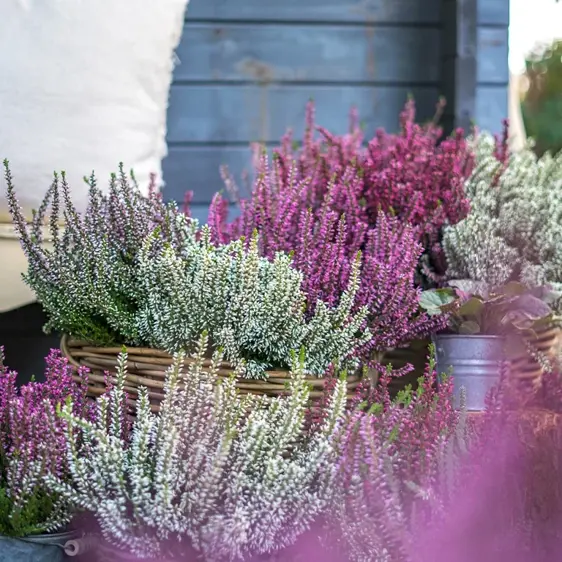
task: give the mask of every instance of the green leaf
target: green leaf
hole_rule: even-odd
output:
[[[469,316],[473,317],[480,318],[484,310],[485,304],[481,298],[475,296],[470,298],[460,306],[457,312],[457,316]]]
[[[437,289],[435,290],[427,290],[422,292],[419,301],[419,306],[431,316],[438,315],[444,312],[444,308],[458,300],[453,290],[449,289]]]
[[[464,335],[472,335],[479,334],[481,330],[480,326],[477,322],[472,320],[468,320],[461,323],[458,330],[459,334]]]

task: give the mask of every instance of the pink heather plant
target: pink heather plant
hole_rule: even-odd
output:
[[[370,311],[369,325],[374,335],[370,343],[361,350],[363,357],[372,357],[372,351],[382,351],[428,335],[444,326],[445,319],[419,314],[419,265],[434,282],[439,281],[445,268],[439,240],[442,226],[459,222],[470,210],[463,185],[472,168],[473,157],[460,129],[452,138],[441,140],[442,131],[433,123],[423,127],[416,124],[414,103],[410,100],[401,116],[401,132],[395,136],[380,130],[366,147],[356,115],[352,113],[350,133],[339,138],[314,124],[314,104],[308,104],[305,136],[302,148],[294,148],[291,133],[285,135],[271,165],[265,154],[255,159],[257,177],[249,198],[241,199],[232,179],[225,173],[226,186],[240,206],[240,216],[228,222],[228,201],[217,193],[208,216],[215,243],[225,243],[241,236],[249,238],[255,229],[260,233],[261,254],[271,259],[278,251],[293,252],[294,266],[304,273],[304,289],[308,297],[308,309],[312,311],[318,299],[334,306],[346,289],[351,265],[358,252],[362,253],[362,280],[356,306],[366,305]],[[321,139],[314,137],[315,128],[321,131]]]
[[[449,138],[443,139],[442,130],[436,123],[445,105],[443,100],[438,103],[435,119],[424,127],[415,123],[415,105],[413,100],[409,100],[400,116],[400,133],[392,134],[380,129],[365,147],[365,135],[359,126],[356,112],[351,112],[350,133],[342,136],[335,135],[314,123],[314,103],[309,103],[306,116],[306,131],[302,147],[295,150],[292,133],[286,134],[277,153],[286,178],[291,173],[292,165],[297,162],[297,178],[310,178],[310,204],[316,208],[322,204],[329,182],[334,176],[339,180],[347,174],[350,167],[357,172],[358,181],[351,184],[348,191],[342,190],[334,202],[333,209],[341,213],[355,215],[371,226],[377,223],[380,210],[397,216],[403,224],[411,224],[417,239],[423,246],[425,261],[442,273],[444,262],[439,242],[442,228],[449,224],[455,224],[464,218],[469,210],[469,202],[464,191],[464,183],[471,173],[475,158],[460,128]],[[321,138],[314,138],[315,129],[321,133]]]
[[[16,384],[17,374],[4,366],[0,365],[0,534],[10,536],[24,536],[58,530],[68,523],[71,517],[70,506],[58,496],[48,493],[43,481],[44,475],[51,474],[64,479],[68,471],[67,462],[64,423],[57,414],[57,409],[68,400],[72,400],[76,414],[89,417],[90,407],[86,400],[87,372],[80,371],[84,383],[77,384],[72,380],[73,367],[54,349],[46,359],[45,382],[30,382],[17,389]]]
[[[415,392],[409,387],[392,400],[388,388],[390,375],[383,371],[381,384],[360,393],[356,401],[358,408],[351,412],[335,437],[339,458],[336,468],[337,491],[329,527],[331,537],[338,536],[343,549],[352,561],[379,560],[383,562],[408,561],[419,517],[431,515],[437,517],[444,506],[444,497],[441,493],[441,475],[444,456],[458,425],[459,415],[453,408],[452,380],[444,378],[437,389],[435,366],[432,350],[424,376],[420,378],[419,387]]]
[[[289,175],[285,175],[280,157],[276,157],[271,168],[267,156],[263,154],[258,163],[259,173],[250,199],[241,201],[241,215],[229,223],[227,219],[228,202],[218,194],[214,198],[209,215],[209,223],[214,242],[223,243],[245,236],[249,240],[255,229],[260,233],[260,254],[272,260],[277,252],[292,253],[294,267],[303,273],[303,290],[306,294],[308,311],[313,312],[318,301],[322,300],[331,307],[336,306],[349,284],[352,267],[357,255],[361,254],[361,280],[355,303],[356,311],[364,306],[369,310],[368,325],[373,335],[369,342],[358,352],[363,359],[372,358],[374,351],[381,352],[444,327],[446,319],[420,313],[419,300],[421,290],[415,286],[414,279],[422,248],[412,227],[402,224],[399,219],[380,212],[375,225],[365,223],[359,203],[347,206],[347,214],[340,214],[338,201],[346,197],[352,198],[361,180],[356,170],[348,168],[341,180],[327,182],[323,201],[315,208],[311,203],[313,182],[311,178],[299,179],[295,164]]]
[[[559,415],[542,409],[522,407],[521,397],[509,384],[508,366],[504,366],[500,384],[489,393],[485,412],[471,418],[453,411],[451,380],[434,389],[435,375],[431,361],[417,393],[407,391],[392,402],[384,388],[361,394],[357,401],[371,408],[353,411],[339,429],[335,443],[340,454],[333,506],[329,513],[327,545],[344,553],[341,560],[356,562],[461,562],[509,560],[520,562],[553,562],[560,559],[562,544],[560,498],[560,449],[562,426]],[[551,377],[549,389],[559,384]]]
[[[392,211],[403,220],[415,225],[420,233],[434,231],[446,223],[459,222],[470,209],[461,186],[473,167],[473,156],[464,137],[464,131],[458,128],[452,137],[444,140],[442,129],[436,125],[445,104],[443,100],[438,103],[435,119],[424,127],[414,122],[416,114],[414,100],[409,100],[400,116],[400,132],[396,135],[380,129],[364,148],[365,138],[355,113],[351,114],[350,133],[339,137],[314,124],[314,103],[309,103],[306,116],[306,132],[302,149],[294,151],[291,132],[286,135],[278,152],[283,158],[296,159],[299,163],[299,172],[302,177],[322,173],[327,180],[335,173],[341,174],[350,163],[365,174],[361,193],[365,198],[365,212],[374,220],[381,205],[384,211]],[[318,130],[322,136],[321,140],[314,138],[314,130]]]
[[[459,412],[453,408],[453,381],[450,376],[440,375],[438,384],[434,355],[434,346],[430,344],[430,353],[424,374],[418,380],[418,387],[413,390],[409,385],[392,399],[389,387],[391,378],[389,369],[381,370],[381,375],[377,385],[361,387],[358,391],[354,403],[357,419],[364,417],[363,412],[367,412],[367,418],[372,429],[382,440],[388,442],[389,450],[397,458],[396,473],[401,479],[416,481],[421,485],[430,485],[436,468],[434,464],[436,454],[444,439],[452,436],[459,420]]]

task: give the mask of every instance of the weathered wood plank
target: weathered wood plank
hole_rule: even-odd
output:
[[[507,86],[498,86],[478,85],[476,92],[476,107],[475,124],[482,130],[487,130],[494,133],[500,132],[502,127],[502,120],[508,118],[508,90]]]
[[[398,116],[409,93],[413,94],[417,101],[420,118],[426,119],[432,116],[439,92],[437,87],[383,87],[349,86],[334,87],[318,86],[275,85],[265,86],[174,85],[171,89],[168,113],[168,142],[215,143],[248,143],[253,141],[268,142],[277,142],[289,126],[300,132],[303,128],[306,101],[311,98],[316,101],[318,122],[330,130],[343,133],[347,130],[349,108],[356,105],[367,130],[373,132],[378,126],[394,131],[398,122]]]
[[[471,118],[475,115],[475,93],[477,81],[477,60],[478,56],[477,27],[477,0],[443,0],[443,14],[442,37],[443,45],[442,78],[443,93],[448,101],[447,112],[445,119],[447,129],[460,127],[466,130],[470,127]]]
[[[505,84],[509,81],[508,52],[508,28],[497,28],[479,27],[477,31],[477,82]]]
[[[206,224],[208,219],[208,214],[209,206],[206,202],[205,204],[195,204],[191,205],[190,209],[192,218],[197,219],[200,224]],[[173,197],[169,196],[166,190],[164,192],[164,196],[167,201],[172,200],[177,200]]]
[[[240,180],[244,171],[251,172],[252,164],[252,158],[250,146],[170,146],[168,155],[163,162],[163,173],[166,184],[164,193],[166,198],[182,202],[186,190],[194,191],[193,204],[208,204],[215,192],[225,189],[220,174],[220,167],[226,164],[242,190],[243,186]]]
[[[181,202],[187,189],[194,191],[193,203],[199,220],[206,220],[206,208],[214,193],[225,188],[219,173],[220,165],[227,165],[237,180],[241,179],[243,171],[251,171],[251,152],[249,146],[177,146],[171,145],[169,150],[169,154],[163,163],[164,177],[166,184],[164,195],[167,200],[173,199]],[[474,120],[479,128],[499,132],[501,128],[501,122],[507,115],[507,97],[504,87],[478,86],[476,92],[476,113]],[[302,132],[302,127],[296,126],[296,133]]]
[[[206,224],[208,220],[209,205],[208,203],[198,204],[193,203],[190,207],[190,213],[192,218],[198,220],[199,224]],[[239,207],[233,204],[229,209],[229,219],[231,220],[240,214]],[[166,201],[175,200],[173,197],[169,196],[166,190],[164,192],[164,197]]]
[[[347,82],[388,81],[396,83],[418,83],[437,82],[440,77],[439,29],[406,27],[380,28],[371,26],[297,25],[288,26],[251,24],[191,24],[187,22],[177,54],[181,63],[175,68],[174,80],[214,80],[272,82],[279,81],[306,82],[314,81]]]
[[[479,24],[484,25],[498,25],[507,27],[509,24],[509,0],[478,0],[478,4],[477,19]]]
[[[191,0],[187,13],[187,19],[198,19],[223,21],[234,20],[257,21],[280,21],[303,22],[309,21],[334,22],[362,22],[366,21],[381,23],[429,23],[438,24],[440,20],[440,0],[286,0],[279,2],[268,0]],[[480,0],[490,2],[494,0]]]
[[[252,154],[249,146],[225,146],[170,146],[169,154],[163,163],[163,171],[166,184],[164,192],[165,198],[182,202],[187,190],[193,191],[193,205],[208,205],[215,193],[226,189],[220,174],[220,167],[226,165],[233,176],[242,194],[247,196],[252,183]]]

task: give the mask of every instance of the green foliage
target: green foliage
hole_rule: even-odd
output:
[[[27,225],[18,204],[10,171],[5,162],[10,209],[30,266],[25,279],[48,314],[48,327],[100,346],[122,344],[154,347],[171,352],[190,351],[200,333],[206,329],[213,345],[223,348],[226,360],[238,366],[244,363],[247,377],[264,377],[267,368],[291,368],[291,351],[306,347],[306,372],[321,377],[333,360],[355,369],[358,360],[351,359],[355,351],[370,341],[370,333],[365,327],[368,309],[355,307],[355,299],[359,286],[360,260],[354,264],[349,283],[337,306],[332,308],[320,301],[313,312],[306,311],[306,296],[302,289],[302,275],[293,266],[291,256],[280,253],[271,261],[259,256],[257,234],[250,240],[241,239],[224,246],[212,243],[206,226],[199,231],[198,223],[180,212],[174,203],[165,204],[153,189],[146,198],[123,170],[111,179],[108,192],[102,192],[93,176],[88,180],[88,206],[81,214],[75,209],[65,175],[56,176],[32,225]],[[41,244],[41,227],[49,215],[50,233],[53,242],[52,249]],[[66,222],[64,230],[58,228],[62,218]]]
[[[539,156],[548,151],[556,153],[562,150],[562,41],[558,40],[547,47],[538,49],[527,58],[525,75],[528,81],[528,89],[521,105],[523,119],[527,135],[535,140],[535,151]]]
[[[499,335],[516,332],[533,334],[536,330],[559,320],[548,303],[553,301],[553,291],[542,287],[529,288],[518,282],[511,282],[499,287],[487,287],[482,283],[469,280],[456,280],[450,282],[451,287],[443,290],[456,302],[456,306],[450,310],[449,329],[455,333],[467,335],[482,334]]]
[[[33,495],[29,496],[26,501],[17,506],[14,505],[13,498],[9,497],[7,491],[4,487],[0,487],[0,535],[12,537],[23,537],[31,535],[44,533],[49,530],[45,523],[51,520],[53,516],[59,508],[56,494],[46,493],[44,489],[38,488]]]
[[[336,307],[329,308],[320,300],[313,313],[305,312],[305,295],[301,289],[302,274],[292,267],[290,257],[279,252],[272,262],[259,256],[257,234],[253,236],[247,248],[241,239],[222,246],[211,244],[209,229],[204,226],[198,238],[192,234],[188,222],[181,252],[174,252],[172,248],[154,251],[155,235],[148,238],[139,255],[139,292],[142,296],[137,325],[142,338],[152,347],[174,351],[187,348],[205,328],[213,343],[223,348],[226,359],[236,365],[243,365],[247,377],[258,378],[265,376],[265,368],[290,368],[292,353],[303,348],[306,352],[305,368],[308,373],[321,376],[333,360],[343,367],[358,367],[352,353],[369,340],[369,332],[362,329],[368,312],[364,307],[357,313],[352,313],[359,276],[359,260],[355,263],[349,287]]]
[[[437,289],[433,290],[427,290],[422,292],[419,300],[420,308],[426,311],[431,316],[435,316],[440,315],[453,309],[453,306],[457,299],[455,294],[446,289]]]

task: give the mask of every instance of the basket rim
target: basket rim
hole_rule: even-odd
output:
[[[122,352],[123,347],[110,347],[96,346],[88,342],[73,339],[67,334],[63,334],[60,343],[60,347],[63,354],[74,367],[79,368],[84,366],[74,357],[72,349],[81,349],[86,352],[96,353],[102,355],[115,356]],[[160,359],[160,366],[163,360],[171,363],[173,359],[173,355],[164,351],[151,348],[143,347],[124,346],[129,357],[142,359],[145,363],[150,363],[150,359]],[[236,377],[242,380],[251,383],[267,383],[272,379],[270,384],[275,384],[275,388],[283,381],[290,381],[292,377],[291,369],[282,369],[266,370],[267,379],[256,379],[241,377]],[[305,375],[304,379],[308,382],[314,382],[318,383],[325,380],[324,376]],[[347,380],[348,384],[360,381],[362,378],[360,373],[347,374]],[[231,374],[234,374],[234,366],[225,360],[220,365],[221,368],[231,370]],[[184,360],[184,365],[189,364],[193,360],[186,356]],[[205,366],[210,366],[211,359],[205,360]],[[281,379],[276,385],[275,379]]]

